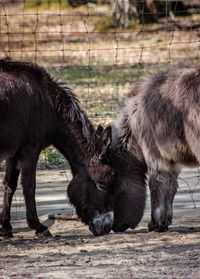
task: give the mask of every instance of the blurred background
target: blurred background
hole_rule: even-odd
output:
[[[113,120],[132,84],[142,76],[179,64],[188,65],[197,65],[200,61],[200,0],[185,0],[181,1],[169,0],[46,0],[5,0],[0,2],[0,57],[8,57],[18,60],[35,62],[44,67],[58,80],[63,82],[75,92],[94,125],[101,124],[106,125]],[[67,163],[64,159],[54,148],[51,147],[42,152],[38,169],[68,169]],[[193,195],[200,192],[198,172],[194,171],[187,174],[188,178],[196,181],[189,184],[186,180],[180,182],[184,184],[192,207],[196,207]],[[60,172],[64,183],[71,178],[69,171]],[[196,196],[196,203],[200,199]]]

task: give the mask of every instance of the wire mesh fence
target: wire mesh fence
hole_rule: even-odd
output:
[[[199,64],[200,58],[200,8],[199,1],[139,0],[68,0],[46,0],[42,1],[38,0],[10,1],[0,1],[0,57],[10,57],[14,59],[35,62],[47,68],[55,78],[67,84],[77,95],[83,107],[87,112],[94,124],[100,123],[104,125],[112,121],[115,117],[121,103],[131,86],[139,77],[168,67],[175,64]],[[40,167],[65,167],[65,161],[53,148],[42,154],[40,161]],[[194,193],[198,192],[200,188],[197,184],[194,189],[189,187],[188,192]],[[195,206],[195,196],[190,196],[193,201]],[[197,172],[195,177],[199,177]]]

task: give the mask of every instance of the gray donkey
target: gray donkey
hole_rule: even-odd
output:
[[[102,136],[104,144],[100,138],[102,148],[98,149],[97,143],[97,155],[93,156],[92,163],[99,166],[99,173],[89,166],[89,171],[92,178],[103,185],[109,185],[108,190],[115,189],[115,185],[119,183],[119,178],[124,176],[124,171],[128,169],[133,178],[133,183],[139,186],[136,195],[140,196],[140,189],[143,189],[145,182],[145,174],[150,189],[151,199],[151,221],[149,224],[149,230],[162,231],[167,230],[172,221],[173,214],[172,211],[173,201],[178,187],[177,178],[182,165],[189,167],[196,167],[200,165],[200,150],[199,146],[200,138],[200,67],[192,68],[179,68],[166,71],[144,79],[137,83],[130,93],[123,107],[111,129],[108,127],[103,131]],[[105,176],[105,168],[101,173],[101,165],[107,165],[107,176]]]

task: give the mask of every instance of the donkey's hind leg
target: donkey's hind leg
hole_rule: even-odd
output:
[[[3,182],[4,188],[3,206],[2,210],[0,214],[0,226],[1,224],[0,231],[0,236],[3,236],[12,237],[12,227],[10,223],[10,211],[11,207],[12,199],[17,187],[17,184],[19,175],[19,171],[20,170],[16,169],[17,161],[15,158],[11,158],[6,160],[6,171]]]
[[[178,187],[177,180],[177,174],[173,173],[173,174],[166,172],[162,171],[164,172],[155,172],[149,175],[149,185],[151,197],[151,221],[148,226],[150,231],[154,230],[160,232],[168,230],[169,223],[170,225],[172,221],[172,214],[173,200]]]

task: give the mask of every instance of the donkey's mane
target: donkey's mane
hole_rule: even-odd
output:
[[[0,72],[6,72],[10,74],[15,73],[24,72],[28,75],[33,76],[45,86],[42,87],[47,89],[45,90],[40,90],[39,94],[44,95],[44,94],[48,95],[52,101],[52,106],[54,106],[56,112],[60,118],[64,121],[79,144],[81,149],[84,154],[87,154],[93,151],[93,140],[94,130],[92,125],[86,114],[84,113],[76,96],[71,89],[57,81],[53,79],[49,73],[42,67],[34,63],[15,61],[8,59],[0,59]]]
[[[89,153],[94,150],[93,149],[94,129],[90,121],[80,106],[80,104],[77,98],[70,88],[53,81],[55,86],[56,95],[51,86],[49,92],[51,92],[51,97],[54,101],[55,109],[59,116],[67,125],[77,141],[80,145],[80,147],[84,154]]]

